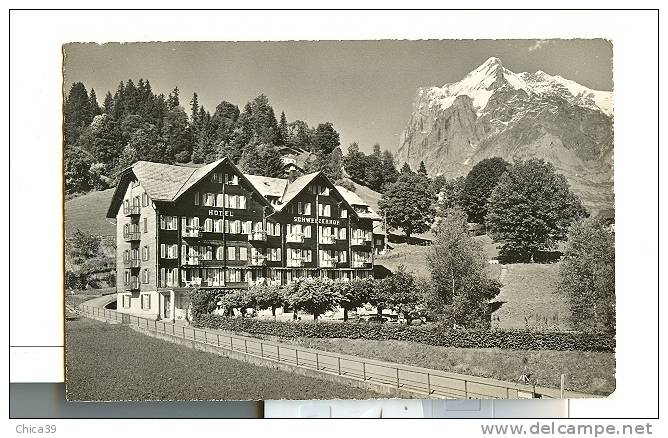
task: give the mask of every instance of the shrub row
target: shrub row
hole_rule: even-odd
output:
[[[440,325],[414,326],[387,324],[348,322],[344,323],[322,322],[286,322],[245,318],[232,318],[207,314],[196,318],[193,322],[196,327],[220,329],[237,332],[275,336],[283,338],[337,338],[411,341],[430,345],[466,348],[495,348],[529,350],[592,351],[614,351],[615,345],[614,335],[601,333],[513,330],[484,330],[450,329]]]

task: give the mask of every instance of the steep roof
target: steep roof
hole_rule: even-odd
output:
[[[274,178],[256,175],[244,174],[250,183],[264,196],[270,196],[279,198],[282,197],[288,184],[288,180],[279,178]]]
[[[286,189],[281,199],[281,205],[276,208],[279,210],[286,206],[289,202],[303,190],[307,187],[309,183],[315,179],[321,172],[315,172],[313,173],[307,174],[299,177],[287,185]]]
[[[157,201],[174,202],[228,158],[223,159],[198,167],[174,165],[143,161],[139,161],[122,172],[110,206],[107,213],[107,217],[114,218],[125,194],[125,189],[133,177],[137,178],[151,199]],[[282,210],[314,180],[322,173],[316,172],[300,176],[291,182],[287,179],[245,174],[241,173],[233,163],[229,162],[233,169],[237,170],[241,179],[246,181],[267,205],[271,205],[276,211]],[[330,182],[331,187],[338,191],[346,204],[354,211],[353,205],[370,207],[354,193],[340,186],[335,186]],[[371,210],[367,213],[354,212],[357,217],[373,219],[380,218]],[[279,204],[270,204],[268,197],[274,197],[279,199]]]
[[[179,191],[197,169],[195,168],[179,166],[143,161],[139,161],[123,172],[131,171],[141,183],[144,188],[151,198],[155,200],[172,200]]]
[[[368,203],[363,200],[355,193],[349,190],[344,187],[336,185],[336,188],[341,195],[350,205],[355,206],[360,206],[367,207],[368,212],[356,212],[358,217],[368,219],[378,220],[382,219],[371,207]]]

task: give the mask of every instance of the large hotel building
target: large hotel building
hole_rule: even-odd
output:
[[[317,172],[291,179],[273,178],[244,174],[227,158],[197,168],[139,161],[121,174],[107,216],[116,219],[118,311],[159,319],[182,319],[186,317],[189,290],[194,287],[243,288],[257,282],[286,285],[298,277],[325,277],[336,280],[363,278],[373,275],[374,246],[373,222],[381,219],[356,194],[332,183],[324,174]]]

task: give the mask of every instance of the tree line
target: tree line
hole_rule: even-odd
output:
[[[132,79],[120,83],[114,93],[107,92],[100,106],[94,89],[87,90],[82,82],[74,83],[65,97],[63,110],[64,120],[63,126],[65,191],[68,195],[104,189],[115,185],[119,172],[139,160],[144,160],[171,164],[180,163],[208,163],[227,156],[246,172],[273,177],[279,176],[282,169],[281,155],[276,146],[289,146],[307,151],[316,156],[308,166],[335,175],[341,169],[334,162],[341,161],[341,154],[331,156],[340,144],[339,134],[330,122],[323,122],[312,128],[302,120],[288,121],[284,112],[277,118],[268,98],[261,94],[241,108],[223,99],[212,113],[200,104],[198,94],[194,92],[187,109],[182,105],[178,86],[167,95],[154,93],[149,80],[139,79],[136,85]]]
[[[558,288],[569,300],[574,327],[583,330],[614,330],[615,315],[614,262],[614,233],[609,225],[600,219],[591,218],[579,199],[571,190],[565,177],[557,172],[552,164],[541,159],[518,160],[513,165],[497,156],[479,161],[466,176],[450,179],[440,176],[430,179],[424,171],[413,172],[405,165],[396,182],[389,186],[378,203],[390,227],[402,229],[406,235],[433,230],[435,237],[429,261],[432,273],[433,286],[458,315],[476,315],[476,319],[486,312],[491,299],[500,285],[489,283],[481,273],[486,262],[479,243],[471,238],[469,227],[471,223],[480,225],[500,247],[500,260],[511,262],[535,262],[540,255],[561,249],[562,260]]]

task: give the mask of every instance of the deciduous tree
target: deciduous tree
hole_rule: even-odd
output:
[[[571,313],[571,320],[575,329],[589,331],[615,331],[615,261],[614,234],[602,221],[594,219],[586,219],[574,223],[569,230],[567,244],[560,270],[559,290],[568,297]]]
[[[534,256],[538,251],[555,249],[557,243],[565,239],[569,226],[575,221],[588,215],[579,199],[570,189],[565,177],[556,173],[554,166],[541,159],[532,159],[515,163],[502,177],[492,193],[489,204],[489,210],[485,221],[495,240],[503,242],[502,255],[509,258],[534,261]]]
[[[506,171],[510,164],[498,157],[480,160],[471,170],[465,178],[463,190],[461,194],[461,204],[468,215],[468,221],[483,224],[487,213],[488,205],[491,194],[501,177]]]
[[[429,229],[434,219],[433,195],[429,186],[429,180],[422,175],[410,173],[403,173],[395,183],[390,185],[379,201],[379,207],[386,215],[388,225],[393,228],[401,228],[409,240],[412,234],[425,232]]]

